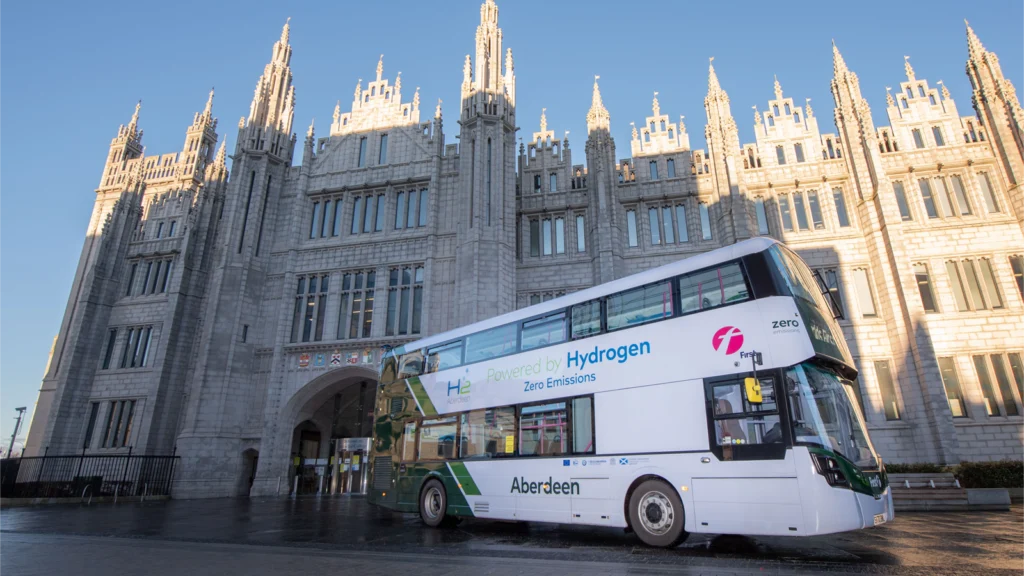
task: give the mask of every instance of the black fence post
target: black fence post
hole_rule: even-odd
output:
[[[171,490],[173,483],[173,478],[174,470],[177,458],[176,453],[176,443],[173,447],[171,456],[169,473],[168,473],[165,491],[167,496],[171,496]]]
[[[119,493],[121,489],[126,482],[127,478],[128,469],[132,455],[133,447],[129,445],[129,451],[126,460],[123,474],[121,483],[118,486],[116,492]]]

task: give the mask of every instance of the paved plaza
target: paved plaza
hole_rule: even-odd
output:
[[[4,574],[254,574],[331,573],[404,575],[463,574],[671,574],[710,575],[831,573],[836,574],[948,575],[1021,574],[1024,563],[1024,512],[1019,504],[1007,513],[904,513],[889,525],[851,533],[809,538],[712,536],[695,535],[676,550],[657,550],[644,547],[635,536],[614,529],[466,520],[451,530],[424,529],[416,516],[395,514],[368,506],[363,498],[338,497],[260,500],[222,499],[119,504],[11,508],[0,511],[0,571]]]

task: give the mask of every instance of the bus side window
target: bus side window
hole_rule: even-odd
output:
[[[571,321],[572,339],[578,339],[597,334],[601,332],[601,303],[598,299],[575,305],[571,308]]]
[[[462,365],[462,342],[458,341],[430,349],[427,353],[427,366],[426,373],[431,373]]]
[[[783,441],[781,425],[776,399],[773,380],[769,378],[760,379],[762,398],[761,404],[751,404],[745,400],[743,382],[739,381],[717,384],[712,387],[712,405],[716,442],[720,446],[735,446],[778,443]]]
[[[567,409],[565,401],[547,404],[522,407],[520,412],[519,441],[519,456],[549,456],[566,454],[568,450],[567,439]]]
[[[420,375],[422,373],[423,355],[421,351],[415,351],[401,355],[399,363],[399,378],[404,379]]]
[[[721,306],[729,303],[748,300],[750,295],[745,282],[742,270],[738,264],[730,264],[722,267],[684,276],[679,279],[681,313],[689,313]]]
[[[521,350],[524,351],[539,347],[560,343],[566,341],[566,334],[565,311],[523,323]]]
[[[572,408],[572,432],[573,454],[594,454],[594,438],[593,429],[594,421],[592,397],[582,397],[571,400]]]
[[[457,420],[455,416],[451,416],[428,420],[423,420],[419,437],[418,449],[420,461],[454,459],[457,428]]]
[[[417,421],[410,421],[405,424],[402,439],[402,443],[401,462],[412,462],[416,461],[416,452],[415,454],[417,425]]]
[[[511,407],[489,409],[472,411],[461,415],[460,440],[460,458],[485,458],[513,456],[515,452],[516,421],[515,408]]]
[[[664,318],[671,317],[673,312],[671,283],[667,281],[660,283],[646,286],[609,296],[607,300],[607,327],[609,331]]]

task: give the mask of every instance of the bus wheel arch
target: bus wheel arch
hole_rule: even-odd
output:
[[[663,547],[672,547],[684,541],[689,535],[685,529],[685,510],[683,506],[681,495],[674,485],[666,479],[658,474],[649,473],[638,476],[630,485],[626,492],[623,504],[624,517],[629,530],[635,532],[640,539],[649,545]],[[675,516],[672,524],[661,534],[653,534],[645,529],[642,525],[636,526],[633,514],[634,497],[644,497],[637,492],[642,489],[653,495],[654,500],[660,500],[671,510]],[[658,494],[664,496],[659,499]],[[678,507],[678,514],[674,511]]]

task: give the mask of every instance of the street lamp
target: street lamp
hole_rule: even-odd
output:
[[[28,407],[19,407],[15,409],[18,413],[16,425],[12,436],[7,455],[8,459],[11,457],[16,436],[19,430],[23,415],[27,408]]]

